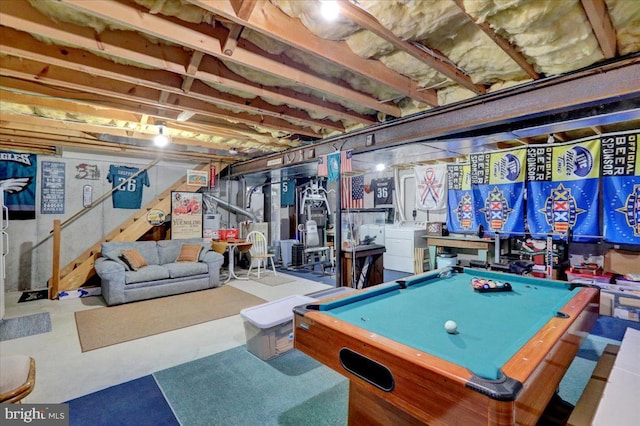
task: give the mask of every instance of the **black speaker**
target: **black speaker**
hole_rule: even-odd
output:
[[[303,266],[304,248],[303,244],[293,244],[292,249],[292,266]]]

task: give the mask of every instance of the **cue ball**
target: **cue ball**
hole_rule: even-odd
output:
[[[455,321],[449,320],[445,322],[444,327],[447,332],[451,334],[455,334],[457,331],[457,324]]]

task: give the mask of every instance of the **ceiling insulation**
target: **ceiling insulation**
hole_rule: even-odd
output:
[[[431,111],[513,87],[619,61],[629,60],[640,51],[640,0],[338,0],[341,15],[331,23],[322,17],[318,0],[3,0],[0,10],[0,143],[12,143],[11,136],[34,128],[62,144],[67,137],[86,138],[87,145],[102,149],[92,135],[111,134],[114,139],[150,140],[157,132],[156,122],[164,122],[175,146],[199,147],[198,160],[211,148],[218,157],[232,147],[241,154],[225,158],[230,162],[301,147],[422,112]]]

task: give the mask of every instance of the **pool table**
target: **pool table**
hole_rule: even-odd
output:
[[[307,304],[294,308],[294,347],[349,378],[349,424],[427,424],[434,425],[457,424],[463,425],[482,424],[504,425],[536,423],[598,315],[598,289],[573,286],[568,283],[467,268],[448,267],[362,290],[337,299]],[[478,291],[470,284],[474,278],[510,284],[510,291]],[[446,332],[444,324],[450,320],[457,322],[457,332]]]

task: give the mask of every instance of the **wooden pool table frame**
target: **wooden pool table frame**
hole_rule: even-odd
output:
[[[537,332],[502,368],[505,375],[522,383],[523,387],[513,401],[502,401],[491,398],[466,386],[473,375],[468,369],[376,334],[318,311],[296,309],[294,317],[294,347],[347,377],[350,381],[349,404],[349,425],[413,425],[417,424],[442,425],[456,424],[465,425],[511,425],[516,424],[535,425],[556,390],[559,383],[577,353],[582,342],[597,319],[599,290],[592,288],[581,288],[562,310],[569,318],[554,317]],[[338,354],[344,347],[389,368],[393,376],[394,385],[392,390],[387,392],[345,369]]]

